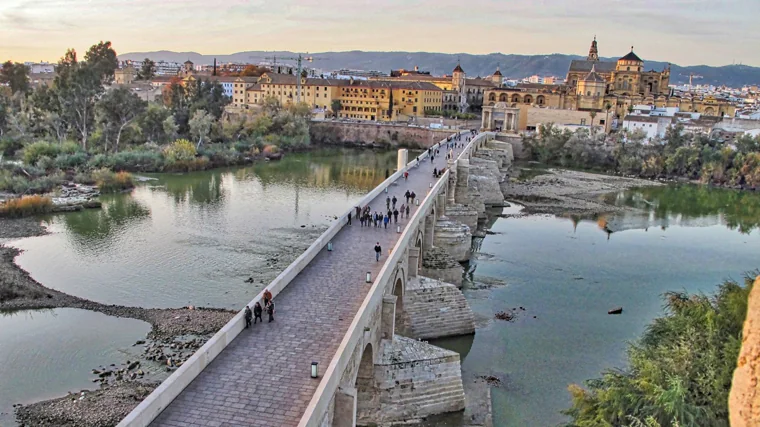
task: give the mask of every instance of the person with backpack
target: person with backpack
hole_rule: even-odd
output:
[[[380,256],[382,249],[379,243],[380,242],[377,242],[374,248],[374,249],[376,256],[376,262],[379,262]]]

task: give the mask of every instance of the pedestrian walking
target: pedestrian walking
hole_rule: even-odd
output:
[[[413,190],[410,195],[410,199],[412,203],[413,203],[416,198],[416,194]]]
[[[352,213],[350,210],[347,217],[348,223],[349,227],[352,223]]]
[[[398,221],[399,211],[396,209],[394,209],[393,214],[394,219],[394,223],[396,223],[397,225]]]
[[[379,260],[382,249],[379,243],[380,242],[377,242],[374,248],[374,249],[376,256],[376,262],[379,262]]]
[[[355,214],[356,218],[359,218],[361,214],[361,210],[359,206],[356,206],[355,209]]]
[[[406,206],[406,210],[405,212],[408,219],[409,217],[410,209],[408,205]]]
[[[391,200],[390,197],[387,197],[386,200],[386,208],[389,209],[390,207]]]
[[[384,228],[387,229],[388,224],[390,219],[389,220],[389,215],[385,215],[383,220],[384,224]]]
[[[391,201],[392,201],[392,205],[393,209],[395,209],[397,201],[397,199],[395,195],[394,195]]]
[[[254,320],[254,324],[256,324],[257,320],[263,323],[262,315],[263,311],[263,309],[260,303],[256,302],[253,310]]]
[[[268,289],[265,289],[263,296],[264,302],[264,304],[266,307],[273,298],[272,294],[271,293]]]
[[[400,213],[402,219],[404,216],[405,209],[405,205],[403,203],[400,208]]]
[[[410,191],[408,190],[407,189],[404,195],[406,199],[406,203],[408,204],[409,203],[410,195]]]
[[[267,313],[269,317],[268,323],[269,322],[270,323],[276,319],[274,319],[275,309],[275,303],[272,301],[270,301],[267,307]]]
[[[433,171],[433,177],[437,177],[437,168],[434,168]]]
[[[407,170],[405,173],[404,171],[404,178],[406,182],[408,179],[409,174]]]
[[[245,322],[245,328],[249,328],[251,324],[252,318],[252,312],[250,308],[246,305],[244,312]]]

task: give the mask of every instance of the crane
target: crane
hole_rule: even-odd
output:
[[[283,60],[287,60],[296,61],[297,65],[297,76],[296,103],[300,103],[301,93],[301,82],[302,66],[302,62],[312,62],[316,60],[323,60],[328,58],[315,58],[311,56],[305,56],[299,53],[297,57],[277,57],[275,54],[271,57],[265,57],[262,59],[271,60],[276,68],[277,59]]]

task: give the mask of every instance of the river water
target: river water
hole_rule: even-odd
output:
[[[45,220],[51,234],[9,242],[25,251],[16,262],[45,286],[104,303],[147,307],[208,306],[238,309],[303,251],[331,223],[333,216],[344,212],[396,168],[396,151],[322,149],[311,152],[286,155],[280,162],[259,163],[251,166],[187,174],[159,175],[127,194],[102,197],[103,209],[53,216]],[[132,345],[146,336],[151,326],[143,321],[115,318],[74,308],[39,311],[22,311],[0,314],[0,426],[13,425],[12,404],[43,400],[93,387],[91,369],[136,359]],[[242,281],[251,275],[257,279],[253,286]]]
[[[501,387],[493,389],[494,426],[553,426],[566,420],[559,412],[570,404],[566,386],[597,376],[602,369],[625,365],[625,342],[637,338],[650,320],[662,313],[660,294],[669,290],[712,291],[720,281],[760,267],[759,197],[753,194],[686,186],[635,190],[607,196],[610,202],[639,208],[638,213],[596,218],[537,216],[498,218],[491,227],[494,234],[474,243],[480,249],[473,258],[465,292],[480,325],[474,338],[452,339],[438,344],[462,352],[464,376],[494,375],[504,380]],[[395,168],[396,153],[337,149],[287,155],[282,161],[230,169],[179,175],[160,175],[128,194],[105,197],[103,209],[50,217],[50,235],[19,240],[12,244],[26,251],[16,260],[36,279],[49,287],[104,303],[150,307],[172,307],[188,305],[239,308],[301,253],[329,223],[385,178],[385,171]],[[83,314],[56,310],[51,313],[22,313],[0,320],[0,332],[11,325],[17,331],[15,338],[0,334],[0,350],[12,346],[46,353],[50,363],[32,363],[17,355],[0,360],[13,360],[9,367],[36,378],[21,387],[8,384],[5,371],[0,372],[0,401],[29,402],[81,389],[91,369],[101,364],[122,362],[131,345],[149,330],[143,322],[109,318],[109,323],[75,317]],[[48,339],[40,330],[55,331],[58,337],[78,333],[78,322],[99,323],[103,329],[104,344]],[[73,351],[81,361],[70,365],[76,379],[55,378],[60,388],[44,387],[45,382],[57,376]],[[515,323],[492,320],[495,312],[515,308],[520,312]],[[607,316],[607,309],[624,306],[621,316]],[[26,321],[31,316],[56,324],[51,325]],[[252,286],[242,281],[251,275],[257,282]],[[18,341],[25,333],[35,340]]]

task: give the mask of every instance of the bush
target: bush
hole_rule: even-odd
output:
[[[263,147],[262,153],[265,155],[277,154],[280,151],[278,146],[276,145],[267,145]]]
[[[111,158],[104,154],[98,154],[89,159],[87,164],[88,168],[93,169],[100,169],[104,168],[111,169],[112,165]]]
[[[12,218],[17,218],[50,212],[52,209],[52,200],[48,197],[36,195],[24,196],[20,198],[11,199],[0,205],[0,216]]]
[[[166,147],[163,153],[168,163],[191,160],[195,158],[197,153],[196,149],[193,143],[185,139],[178,139]]]
[[[63,170],[70,169],[74,169],[84,165],[87,163],[87,157],[86,153],[80,151],[72,154],[59,154],[55,159],[54,165],[58,168]]]
[[[52,158],[54,158],[61,153],[61,146],[43,141],[38,141],[26,146],[23,150],[23,162],[29,165],[35,165],[41,156],[46,156]]]
[[[121,172],[115,173],[106,169],[100,169],[92,173],[92,180],[94,180],[101,193],[111,193],[120,192],[134,187],[134,184],[132,176],[129,172]]]
[[[41,170],[45,171],[50,170],[54,168],[56,163],[54,159],[48,156],[40,156],[35,164],[35,166]]]
[[[127,151],[125,152],[120,152],[110,157],[107,162],[110,169],[117,171],[142,172],[154,172],[163,170],[164,160],[160,153],[148,151]]]
[[[60,146],[60,152],[66,154],[73,154],[78,153],[83,151],[80,145],[77,143],[73,141],[65,141],[67,142],[63,142]]]
[[[251,150],[251,144],[243,141],[239,141],[234,144],[234,150],[240,153],[245,153]]]
[[[180,160],[166,165],[165,168],[166,171],[177,172],[188,172],[199,171],[204,170],[208,168],[210,163],[208,157],[199,157],[188,160]]]

